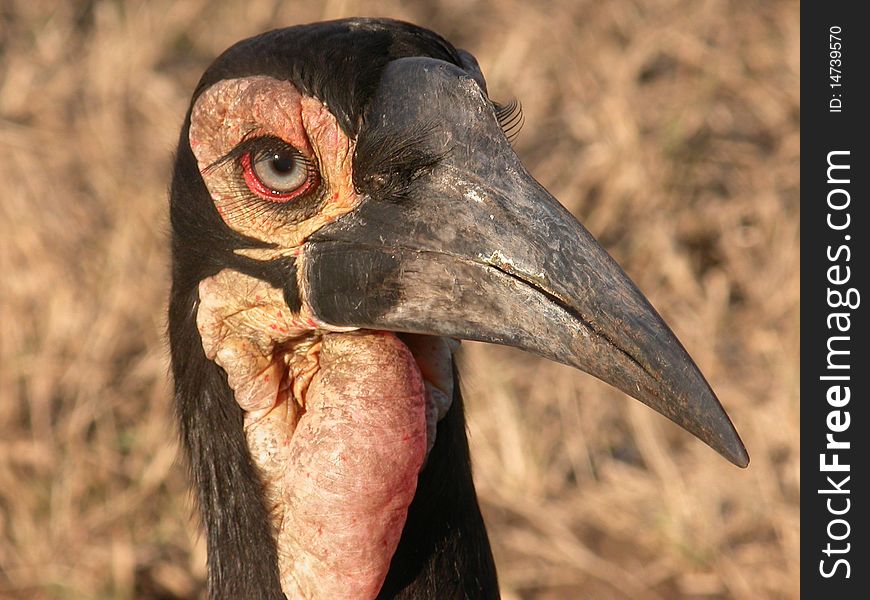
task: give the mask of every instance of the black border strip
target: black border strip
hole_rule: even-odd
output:
[[[870,22],[859,17],[860,2],[803,3],[801,98],[807,110],[802,112],[802,231],[801,270],[802,301],[801,440],[802,485],[801,498],[801,589],[807,598],[866,599],[870,584],[867,522],[868,456],[868,380],[870,368],[865,350],[870,348],[866,316],[870,295],[865,282],[870,258],[866,249],[870,228],[868,212],[870,170],[867,158],[869,129],[866,125],[870,104],[868,93]]]

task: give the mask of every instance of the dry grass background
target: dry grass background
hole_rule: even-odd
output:
[[[171,417],[163,318],[168,286],[166,194],[170,156],[190,94],[201,72],[218,52],[242,37],[282,25],[359,14],[395,16],[431,27],[478,55],[494,98],[522,100],[527,124],[514,145],[533,173],[585,222],[650,297],[696,359],[731,414],[753,457],[749,470],[740,471],[651,411],[581,373],[506,349],[465,343],[465,384],[478,485],[506,599],[723,599],[799,597],[799,276],[799,3],[791,1],[633,0],[594,1],[456,0],[405,2],[234,0],[223,2],[0,0],[0,372],[0,597],[22,599],[193,599],[201,596],[205,549],[194,523]]]

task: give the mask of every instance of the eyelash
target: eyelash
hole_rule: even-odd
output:
[[[306,195],[319,186],[320,181],[319,170],[315,162],[302,154],[294,147],[278,137],[270,135],[248,135],[231,150],[206,168],[202,173],[207,173],[218,169],[231,162],[238,188],[243,194],[253,194],[256,198],[274,204],[285,204]],[[291,192],[282,193],[272,190],[262,182],[253,170],[253,166],[261,155],[284,153],[292,155],[293,159],[299,161],[308,173],[307,182]]]

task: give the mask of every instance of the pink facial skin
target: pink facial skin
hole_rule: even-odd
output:
[[[417,359],[408,346],[391,333],[366,331],[340,332],[305,325],[309,319],[291,313],[283,301],[281,291],[246,275],[226,270],[201,282],[198,326],[206,355],[225,369],[229,383],[244,414],[245,433],[252,458],[260,469],[275,531],[282,587],[290,600],[343,598],[369,600],[377,596],[395,552],[432,436],[437,416],[431,414],[433,383],[425,381]],[[437,360],[451,361],[449,354],[442,355],[425,347],[418,349],[427,371],[438,372]]]
[[[325,333],[320,344],[319,369],[307,389],[304,411],[291,434],[286,410],[277,410],[245,428],[254,458],[264,455],[256,450],[264,441],[280,455],[270,457],[270,496],[275,502],[281,586],[290,599],[373,599],[380,590],[399,540],[426,452],[426,395],[421,374],[409,349],[390,332]]]
[[[215,203],[216,209],[228,226],[245,235],[275,244],[286,250],[297,248],[314,232],[355,207],[361,201],[353,186],[352,160],[355,144],[341,129],[336,119],[322,102],[314,98],[302,95],[292,83],[262,76],[220,81],[204,91],[194,104],[191,115],[189,141],[205,183]],[[280,212],[261,210],[269,202],[258,198],[232,177],[231,162],[210,170],[214,163],[247,137],[266,135],[280,137],[318,167],[321,184],[315,192],[324,200],[318,212],[303,221],[291,223],[283,219]]]

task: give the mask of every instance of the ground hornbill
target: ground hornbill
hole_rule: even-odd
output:
[[[497,598],[496,572],[472,481],[462,402],[452,356],[460,338],[514,346],[581,369],[623,390],[683,426],[737,465],[749,462],[742,443],[708,384],[673,334],[628,277],[572,215],[526,172],[503,131],[516,112],[491,102],[476,59],[428,30],[388,19],[353,19],[280,29],[240,42],[221,55],[202,76],[183,126],[171,189],[173,272],[169,327],[178,416],[207,538],[210,599]]]

